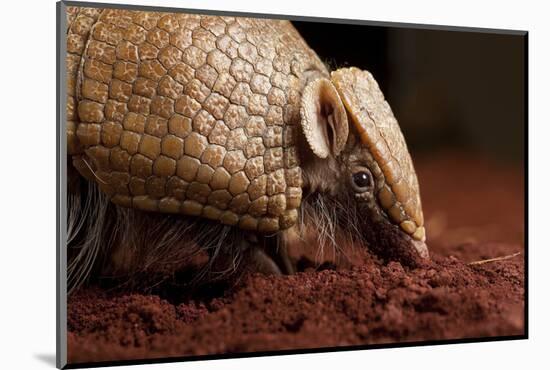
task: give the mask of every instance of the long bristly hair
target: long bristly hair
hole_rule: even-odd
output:
[[[68,287],[69,293],[91,279],[108,279],[118,281],[121,285],[143,290],[148,290],[174,277],[182,269],[195,269],[193,277],[182,285],[192,285],[207,280],[223,279],[241,269],[246,252],[243,248],[244,233],[237,228],[198,218],[142,211],[118,206],[111,202],[106,194],[101,191],[95,182],[90,182],[80,178],[68,191],[67,245],[68,249]],[[328,247],[332,254],[345,253],[341,247],[343,237],[351,245],[362,237],[358,229],[358,216],[354,200],[349,198],[334,199],[319,193],[312,193],[304,197],[300,210],[297,224],[291,231],[295,238],[314,243],[317,260],[321,260]],[[275,248],[293,248],[293,238],[285,237],[290,233],[286,231],[276,237]]]
[[[141,211],[114,205],[95,183],[80,179],[77,190],[73,189],[68,194],[67,240],[68,256],[67,283],[70,293],[91,278],[111,279],[138,289],[149,289],[167,279],[173,278],[175,273],[184,268],[199,268],[189,285],[205,279],[212,280],[219,279],[239,269],[243,255],[239,249],[242,245],[243,233],[236,229],[203,219]]]
[[[359,223],[359,215],[357,209],[355,200],[353,198],[344,196],[337,198],[325,196],[327,195],[316,192],[306,195],[303,199],[299,213],[299,217],[297,225],[297,233],[299,238],[304,239],[308,237],[314,240],[316,251],[315,262],[320,263],[326,255],[341,255],[347,259],[346,250],[343,246],[352,246],[363,243],[361,233],[358,227]]]

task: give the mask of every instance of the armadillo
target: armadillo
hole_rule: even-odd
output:
[[[69,8],[67,14],[67,146],[69,160],[79,174],[117,207],[186,219],[210,221],[255,237],[256,242],[266,238],[281,238],[298,224],[308,199],[321,199],[332,205],[334,214],[355,214],[353,220],[343,218],[335,221],[357,230],[366,245],[373,245],[390,254],[407,252],[428,259],[418,181],[406,143],[397,121],[374,78],[369,72],[353,67],[329,70],[289,21],[251,18],[111,9]]]

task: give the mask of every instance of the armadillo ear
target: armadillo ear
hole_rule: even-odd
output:
[[[321,158],[327,158],[329,154],[337,157],[345,145],[348,137],[349,129],[346,111],[336,89],[330,80],[323,78],[309,82],[306,86],[303,93],[301,103],[301,124],[303,132],[311,149],[315,155]]]

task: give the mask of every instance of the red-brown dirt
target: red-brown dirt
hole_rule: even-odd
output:
[[[219,292],[188,297],[179,302],[157,296],[125,292],[107,292],[98,288],[83,289],[68,298],[68,351],[70,363],[275,350],[314,348],[427,340],[524,335],[524,207],[523,168],[506,167],[472,157],[446,155],[435,159],[418,159],[417,169],[421,185],[431,261],[421,268],[409,269],[396,262],[386,263],[356,247],[336,259],[327,255],[318,262],[306,252],[292,254],[296,258],[309,262],[299,274],[278,277],[257,275],[246,276],[237,284]],[[484,260],[503,256],[509,257],[495,261]]]

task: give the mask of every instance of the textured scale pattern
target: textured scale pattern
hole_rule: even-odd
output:
[[[341,70],[332,72],[332,78],[356,126],[360,131],[362,139],[384,176],[385,182],[377,194],[380,203],[390,218],[406,232],[418,240],[425,239],[424,222],[418,181],[411,157],[399,125],[388,103],[385,99],[374,77],[368,72],[352,67],[345,71]]]
[[[116,204],[143,210],[201,216],[245,229],[269,233],[290,227],[295,223],[302,196],[302,176],[295,147],[300,119],[299,104],[304,85],[312,74],[328,76],[326,68],[288,21],[149,12],[108,9],[69,8],[67,38],[67,83],[68,151],[76,168],[82,175],[98,184]]]

